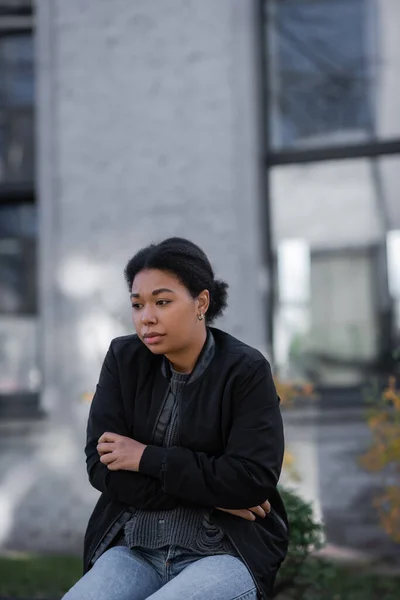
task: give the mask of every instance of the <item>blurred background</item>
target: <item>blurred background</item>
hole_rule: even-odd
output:
[[[129,300],[122,273],[126,262],[140,247],[172,235],[186,236],[204,248],[220,276],[230,283],[230,309],[217,325],[260,349],[270,359],[283,402],[288,447],[283,483],[311,505],[315,520],[324,522],[325,554],[350,561],[379,560],[393,568],[400,556],[400,397],[396,389],[400,324],[400,83],[400,0],[0,0],[0,549],[4,555],[80,555],[85,525],[98,495],[87,483],[83,453],[86,419],[102,360],[112,338],[132,331]]]

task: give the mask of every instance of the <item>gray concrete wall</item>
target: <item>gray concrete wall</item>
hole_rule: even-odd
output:
[[[62,356],[62,378],[78,390],[92,383],[99,361],[86,346],[87,333],[94,330],[102,354],[111,335],[130,330],[130,314],[121,272],[128,258],[144,244],[172,235],[187,236],[206,248],[218,275],[228,280],[230,287],[230,307],[221,325],[255,345],[263,346],[266,338],[263,299],[257,288],[261,266],[259,214],[260,205],[257,100],[254,30],[254,2],[153,0],[141,1],[74,0],[39,3],[39,36],[49,37],[42,59],[42,86],[48,89],[50,111],[43,114],[39,128],[43,145],[41,173],[39,205],[42,215],[43,318],[51,318],[63,341],[47,360],[46,370],[54,374],[54,355]],[[243,310],[243,289],[250,290]]]

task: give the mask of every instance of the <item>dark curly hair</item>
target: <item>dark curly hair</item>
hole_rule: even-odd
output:
[[[135,276],[140,272],[146,269],[156,269],[172,273],[186,287],[193,298],[197,297],[206,288],[210,294],[210,304],[206,316],[206,321],[211,324],[217,317],[221,316],[227,305],[227,295],[228,283],[215,279],[213,270],[209,261],[203,250],[191,241],[178,237],[171,237],[157,244],[151,244],[137,252],[128,262],[123,273],[130,292]]]

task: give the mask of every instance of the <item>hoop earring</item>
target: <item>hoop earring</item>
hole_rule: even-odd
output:
[[[204,319],[204,316],[201,312],[198,316],[198,320],[201,321]]]

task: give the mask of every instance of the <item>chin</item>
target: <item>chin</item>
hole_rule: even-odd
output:
[[[155,347],[149,346],[146,345],[146,346],[152,353],[156,355],[164,354],[169,351],[167,350],[160,345]]]
[[[149,351],[155,355],[161,355],[167,353],[169,350],[167,346],[168,345],[163,343],[153,344],[146,344],[142,339],[142,341]]]

